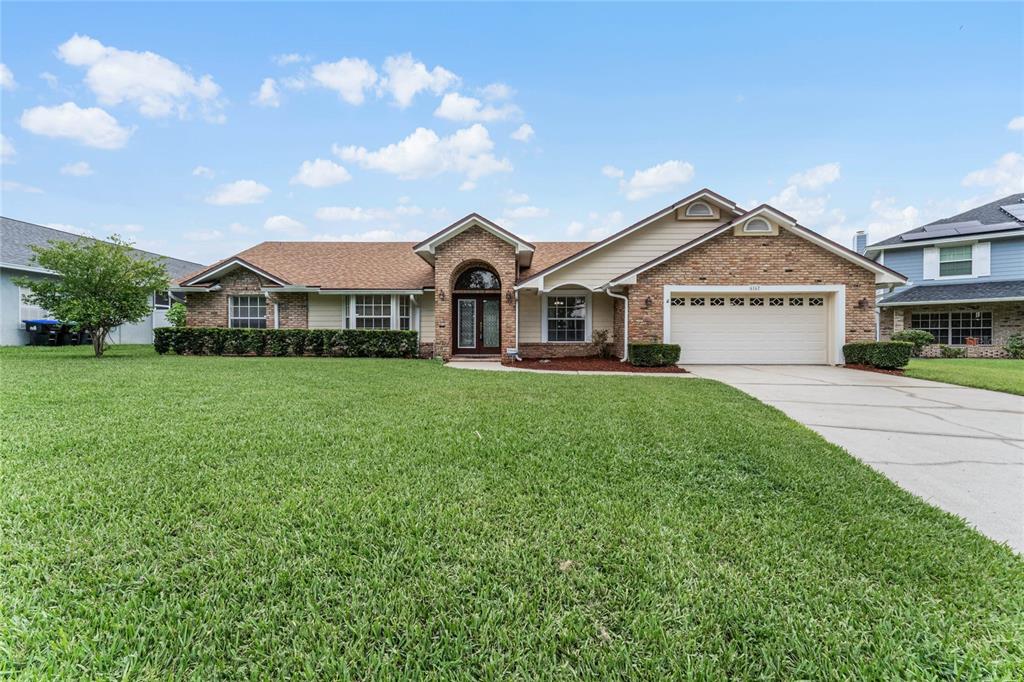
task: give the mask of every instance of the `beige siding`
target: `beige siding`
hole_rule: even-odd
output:
[[[434,342],[435,334],[435,317],[434,313],[435,305],[434,293],[430,292],[417,297],[420,308],[420,342],[425,343],[430,343]]]
[[[344,327],[345,307],[348,297],[340,295],[308,294],[308,327],[312,329],[321,328],[339,329]]]
[[[535,290],[524,290],[519,292],[519,342],[524,343],[532,343],[541,342],[541,304],[542,296],[538,295]]]
[[[537,295],[531,290],[520,291],[519,310],[519,339],[521,343],[537,343],[543,341],[542,334],[543,295]],[[603,293],[591,293],[592,331],[607,329],[610,333],[610,341],[614,336],[614,302],[612,298]],[[550,292],[556,294],[559,292]]]
[[[564,284],[576,284],[592,288],[600,286],[614,278],[636,267],[656,258],[720,225],[722,220],[709,221],[677,220],[672,213],[606,246],[558,270],[544,278],[544,288],[549,290]]]

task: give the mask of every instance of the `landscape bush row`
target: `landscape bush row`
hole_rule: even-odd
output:
[[[154,329],[154,349],[161,354],[171,352],[179,354],[206,355],[305,356],[408,358],[418,357],[418,333],[413,331],[352,329],[336,330],[296,329],[236,329],[189,327],[179,328],[169,327]]]
[[[635,343],[629,345],[629,360],[633,365],[643,367],[660,367],[674,364],[679,361],[681,347],[677,344],[641,343]]]
[[[846,364],[855,364],[871,366],[882,369],[898,369],[906,366],[914,353],[914,344],[906,341],[881,341],[877,342],[858,342],[843,345],[843,352]]]

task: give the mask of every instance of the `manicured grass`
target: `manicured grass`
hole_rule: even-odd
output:
[[[658,377],[591,377],[450,370],[428,361],[156,356],[147,349],[116,349],[99,362],[78,348],[0,350],[0,672],[36,678],[298,678],[321,677],[596,678],[1008,679],[1024,670],[1024,560],[901,490],[782,414],[724,385],[705,380]]]
[[[917,358],[911,360],[905,372],[907,376],[1015,394],[1024,395],[1024,360],[992,359],[929,359]]]

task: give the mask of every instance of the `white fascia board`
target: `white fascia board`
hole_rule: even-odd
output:
[[[219,274],[234,267],[241,267],[273,281],[286,287],[287,283],[254,266],[249,264],[239,258],[234,258],[211,270],[200,274],[189,279],[188,282],[201,281],[214,277]]]
[[[916,240],[893,244],[867,246],[865,253],[882,252],[889,250],[941,244],[955,244],[959,243],[966,244],[997,239],[1014,238],[1024,238],[1024,231],[1017,230],[1001,233],[965,235],[954,237]]]
[[[905,307],[925,305],[945,305],[976,304],[1024,301],[1024,297],[1001,297],[999,298],[971,299],[939,300],[931,301],[901,301],[893,302],[881,301],[876,304],[880,307]]]
[[[0,262],[0,268],[5,269],[17,270],[31,273],[56,275],[57,273],[48,269],[24,265]]]
[[[169,291],[179,293],[190,293],[188,292],[199,293],[214,292],[222,290],[220,284],[209,287],[195,286],[173,286],[169,287]]]
[[[323,295],[389,295],[393,294],[402,295],[415,295],[423,293],[424,289],[324,289],[317,287],[265,287],[260,290],[267,293],[281,293],[296,292],[317,293]]]
[[[470,217],[440,233],[414,251],[421,255],[425,253],[434,254],[436,246],[456,236],[470,227],[478,226],[502,240],[515,246],[517,255],[522,252],[533,253],[535,249],[527,243],[511,235],[498,230],[475,217]]]

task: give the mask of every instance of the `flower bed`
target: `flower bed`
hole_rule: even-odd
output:
[[[515,363],[515,367],[525,369],[574,371],[608,371],[638,373],[686,373],[686,370],[674,365],[658,367],[641,367],[621,362],[617,358],[606,359],[595,357],[567,357],[547,360],[530,359]]]

